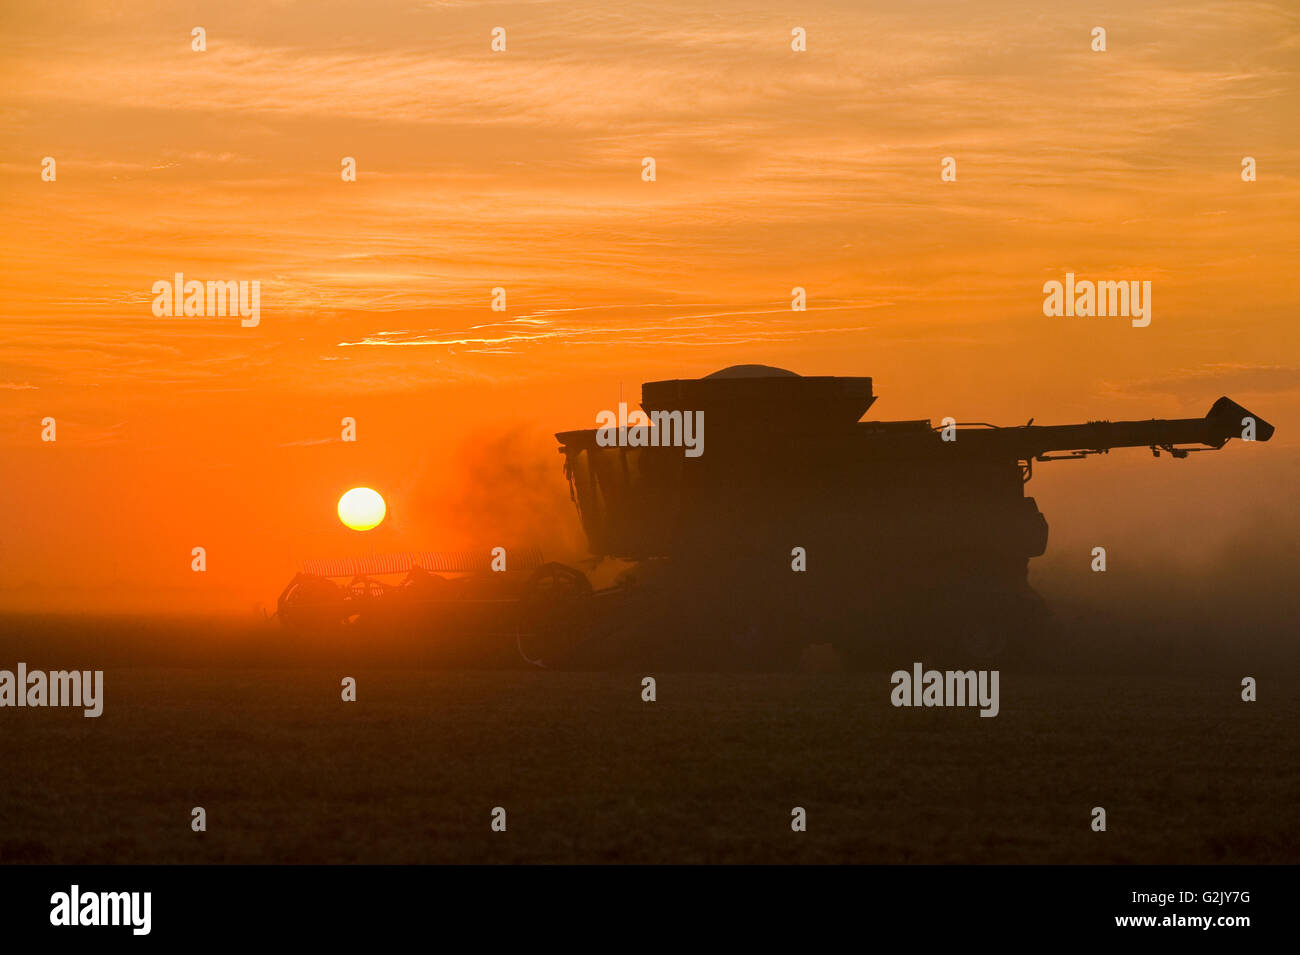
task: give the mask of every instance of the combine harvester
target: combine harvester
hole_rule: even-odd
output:
[[[406,580],[393,591],[367,592],[376,569],[361,564],[300,574],[281,597],[282,622],[375,618],[421,606],[435,619],[455,620],[461,602],[492,612],[525,661],[548,666],[792,666],[805,644],[831,642],[849,662],[864,661],[883,644],[959,648],[968,666],[980,658],[998,659],[1039,630],[1048,613],[1028,583],[1028,562],[1046,551],[1048,524],[1025,489],[1036,463],[1080,459],[1119,448],[1142,447],[1177,458],[1222,447],[1230,440],[1269,441],[1275,429],[1226,397],[1216,400],[1204,418],[1101,421],[1055,426],[932,425],[929,420],[861,421],[875,400],[870,377],[803,377],[781,369],[750,365],[729,368],[704,378],[647,382],[641,394],[649,425],[557,433],[570,488],[593,556],[628,562],[615,585],[594,591],[583,571],[563,565],[513,561],[518,577],[484,576],[487,557],[445,566],[467,582],[448,581],[435,561],[408,561]],[[703,413],[702,453],[693,457],[674,444],[686,414]],[[341,597],[321,584],[331,576],[352,579]]]

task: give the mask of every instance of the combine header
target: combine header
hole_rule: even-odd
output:
[[[307,560],[277,599],[277,615],[283,627],[297,632],[322,634],[348,627],[378,634],[409,630],[414,626],[430,635],[473,633],[485,639],[510,637],[525,660],[537,662],[527,654],[526,637],[556,622],[556,599],[591,590],[581,572],[560,564],[545,562],[536,547],[505,550],[505,569],[494,569],[491,552],[417,552],[331,560]]]

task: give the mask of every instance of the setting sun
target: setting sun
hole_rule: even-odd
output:
[[[386,513],[386,505],[382,496],[374,490],[366,487],[357,487],[346,492],[339,500],[337,509],[340,520],[348,527],[354,530],[363,531],[376,527],[384,520]]]

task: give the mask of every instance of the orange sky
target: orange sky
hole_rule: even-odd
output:
[[[1054,528],[1053,549],[1097,533],[1130,534],[1147,559],[1191,559],[1253,526],[1298,529],[1293,490],[1300,475],[1299,107],[1300,11],[1286,3],[1110,3],[1069,10],[1039,3],[813,3],[762,14],[751,4],[265,2],[22,3],[0,11],[0,231],[0,486],[11,512],[0,549],[0,609],[244,609],[272,602],[300,558],[398,546],[424,549],[555,533],[564,552],[580,546],[550,431],[584,426],[647,379],[700,375],[739,361],[781,365],[806,374],[874,375],[879,396],[872,416],[1019,422],[1200,415],[1225,392],[1280,427],[1272,444],[1155,463],[1141,450],[1040,471],[1032,487]],[[1153,282],[1154,321],[1043,317],[1041,284],[1065,274]],[[227,318],[154,318],[151,285],[180,271],[190,278],[260,280],[263,313],[256,329]],[[389,500],[392,522],[364,542],[337,526],[333,503],[353,483],[377,486]],[[499,477],[500,502],[466,482],[503,449],[519,469]],[[207,545],[211,572],[191,574],[189,551]],[[342,416],[358,418],[359,442],[338,442]],[[789,310],[791,287],[808,289],[808,312]],[[807,28],[808,52],[790,51],[791,27]],[[1257,158],[1259,181],[1241,182],[1241,157]],[[958,181],[940,182],[941,157],[957,158]],[[1089,50],[1092,27],[1108,29],[1108,52]],[[505,314],[488,309],[493,286],[509,291]],[[340,180],[341,157],[357,158],[358,182]],[[491,53],[489,32],[506,27],[508,52]],[[58,442],[39,441],[44,416],[57,418]],[[642,156],[656,157],[658,181],[641,181]],[[207,52],[190,50],[192,27],[207,29]],[[56,158],[57,181],[41,181],[42,157]]]

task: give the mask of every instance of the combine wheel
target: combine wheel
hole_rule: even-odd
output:
[[[520,622],[517,643],[520,654],[528,662],[536,666],[547,667],[562,665],[569,656],[587,637],[586,616],[587,602],[593,592],[590,583],[582,572],[566,565],[552,562],[538,567],[527,581],[520,603]]]
[[[343,625],[347,619],[347,601],[345,591],[327,579],[300,573],[281,596],[277,612],[282,626],[290,631],[303,632],[324,630]]]

